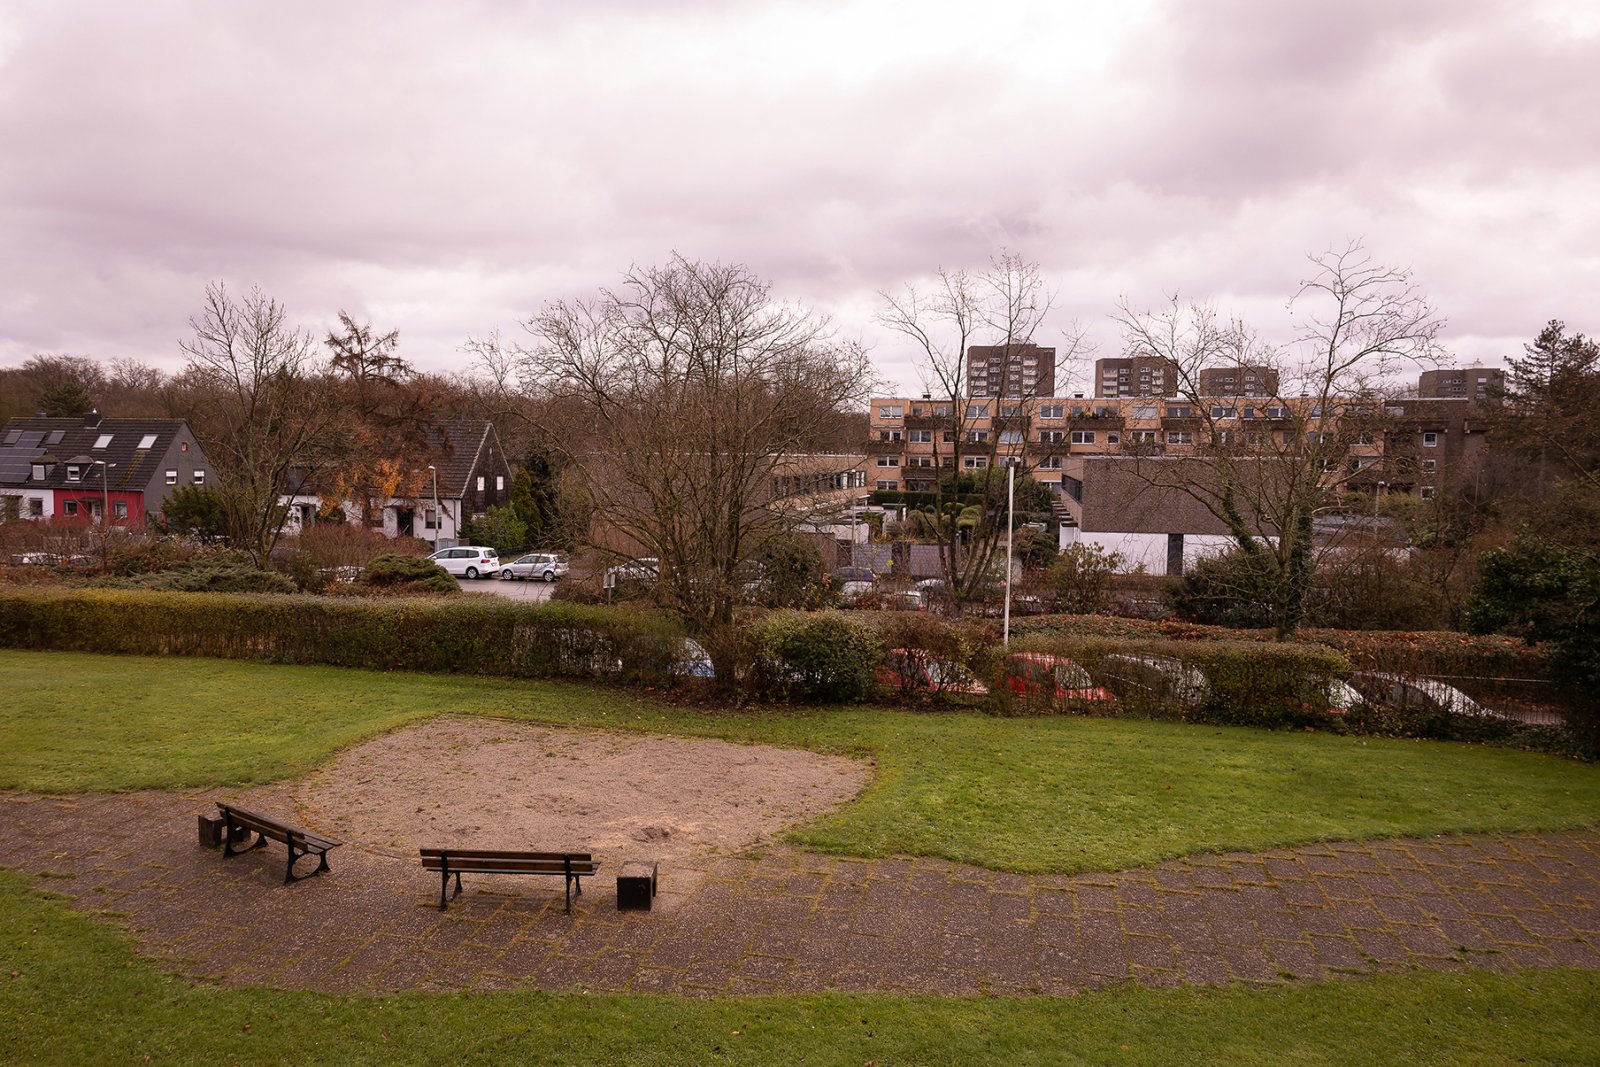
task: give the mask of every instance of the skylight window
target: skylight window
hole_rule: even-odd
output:
[[[51,430],[48,435],[45,442],[48,445],[55,445],[60,444],[64,437],[65,430]]]
[[[140,451],[151,448],[155,445],[157,438],[157,434],[147,434],[142,436],[137,447]]]
[[[93,446],[94,449],[103,449],[107,448],[113,439],[113,435],[109,434],[103,434],[98,436]]]
[[[15,429],[8,431],[5,435],[4,444],[8,446],[15,445],[19,441],[21,434],[21,429]]]

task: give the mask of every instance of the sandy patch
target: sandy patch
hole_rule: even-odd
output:
[[[350,750],[301,785],[296,801],[322,830],[355,846],[410,859],[419,847],[451,846],[532,850],[587,849],[608,865],[635,857],[684,862],[747,848],[795,824],[816,818],[855,796],[871,776],[868,762],[796,750],[704,740],[640,736],[538,726],[489,719],[446,717],[394,732]]]

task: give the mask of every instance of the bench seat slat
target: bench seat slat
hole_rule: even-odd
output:
[[[423,865],[427,870],[469,873],[516,873],[561,875],[569,873],[569,868],[564,864],[547,862],[531,863],[520,861],[459,861],[452,856],[448,863],[441,860],[424,860]],[[593,875],[597,870],[598,865],[591,862],[576,862],[570,865],[570,874],[579,875]]]
[[[436,858],[447,854],[451,860],[500,859],[531,860],[553,860],[558,862],[569,857],[575,861],[581,860],[586,861],[592,860],[592,852],[551,852],[453,849],[425,848],[420,850],[422,856],[426,858]]]

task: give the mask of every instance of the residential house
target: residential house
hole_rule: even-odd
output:
[[[287,532],[293,533],[307,525],[341,513],[344,521],[363,524],[390,537],[415,537],[445,548],[459,543],[462,523],[510,501],[512,472],[493,425],[487,421],[456,418],[427,425],[404,458],[395,459],[403,468],[403,484],[397,494],[379,494],[370,488],[360,500],[343,494],[336,500],[325,499],[327,478],[308,471],[296,472],[281,502],[289,508]]]
[[[81,418],[26,417],[11,419],[0,433],[0,495],[4,518],[104,521],[132,529],[144,529],[149,515],[158,515],[179,486],[212,484],[215,475],[195,438],[184,420],[104,418],[94,410]]]

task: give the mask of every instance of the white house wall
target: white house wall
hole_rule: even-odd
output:
[[[1161,534],[1101,532],[1085,533],[1078,528],[1063,526],[1061,533],[1061,549],[1074,542],[1095,545],[1108,552],[1120,553],[1125,559],[1124,572],[1135,572],[1142,563],[1147,574],[1167,575],[1168,535]],[[1234,543],[1232,538],[1225,535],[1208,535],[1188,534],[1184,536],[1183,559],[1186,570],[1198,560],[1227,551]]]

